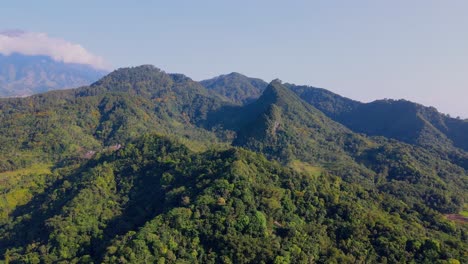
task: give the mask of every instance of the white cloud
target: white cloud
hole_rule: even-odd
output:
[[[98,69],[109,69],[109,66],[102,57],[92,54],[80,45],[69,42],[63,39],[50,37],[46,33],[28,32],[16,30],[12,31],[0,32],[0,53],[7,55],[14,53],[18,53],[26,55],[45,55],[50,57],[57,61],[68,63],[74,63],[90,65]]]

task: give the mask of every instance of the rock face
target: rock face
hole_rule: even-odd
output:
[[[96,81],[108,72],[95,69],[89,65],[58,62],[47,56],[29,56],[15,53],[7,56],[0,54],[0,97],[12,97],[25,96],[48,91],[69,88],[73,88],[90,84]]]

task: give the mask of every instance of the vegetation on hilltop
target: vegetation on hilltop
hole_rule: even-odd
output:
[[[233,72],[229,74],[216,77],[208,80],[204,80],[199,82],[208,89],[218,94],[223,100],[242,105],[254,101],[261,95],[263,91],[268,85],[265,81],[255,78],[251,78],[238,73]]]
[[[367,263],[459,263],[467,262],[467,225],[443,216],[466,211],[468,177],[466,151],[451,145],[444,136],[430,147],[419,142],[407,142],[355,133],[353,129],[337,122],[336,115],[350,111],[360,104],[321,90],[314,90],[309,97],[322,100],[319,106],[300,98],[303,93],[277,80],[269,84],[258,99],[249,103],[228,100],[182,74],[167,74],[151,65],[116,70],[91,86],[72,90],[50,92],[30,97],[0,100],[0,168],[2,199],[0,203],[0,252],[8,263],[184,263]]]
[[[453,152],[459,152],[454,147],[468,151],[468,120],[464,120],[439,113],[435,108],[422,106],[422,105],[405,100],[379,100],[368,103],[362,103],[337,95],[326,90],[307,86],[300,86],[287,84],[287,87],[293,91],[304,100],[318,109],[334,120],[343,124],[356,132],[374,136],[383,136],[395,139],[427,148],[432,148],[439,150]]]

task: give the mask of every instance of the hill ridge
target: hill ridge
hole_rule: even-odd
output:
[[[153,66],[118,69],[93,85],[71,90],[50,92],[29,97],[0,100],[0,231],[0,257],[11,263],[65,262],[86,263],[167,263],[300,263],[318,262],[427,263],[466,262],[466,225],[446,219],[445,214],[463,213],[466,209],[468,178],[468,160],[462,160],[466,152],[421,147],[393,139],[358,134],[335,120],[303,98],[288,85],[275,80],[266,85],[258,99],[248,103],[235,103],[181,74],[168,74]],[[335,113],[352,108],[341,98],[342,105]],[[422,123],[429,115],[422,113]]]

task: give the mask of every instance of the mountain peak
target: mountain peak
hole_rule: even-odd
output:
[[[153,65],[140,65],[142,66],[129,67],[119,68],[113,71],[107,75],[97,82],[96,83],[104,82],[106,79],[113,78],[117,78],[121,79],[122,78],[129,79],[134,78],[138,75],[138,78],[153,76],[156,74],[165,73]]]
[[[253,101],[259,97],[268,84],[264,81],[257,78],[253,78],[249,77],[237,72],[231,72],[231,73],[223,75],[218,76],[211,79],[200,81],[201,84],[208,89],[217,93],[219,97],[225,101],[241,105],[249,103]]]
[[[172,80],[171,76],[158,68],[152,65],[142,65],[137,67],[120,68],[112,72],[93,84],[92,83],[92,87],[103,87],[107,90],[121,92],[128,92],[135,89],[144,84],[145,87],[154,86],[156,85],[161,86],[166,86],[173,81]]]
[[[300,99],[292,93],[293,92],[283,85],[281,80],[277,79],[276,79],[272,81],[271,81],[269,85],[267,86],[262,95],[259,99],[260,102],[266,102],[274,104],[286,105],[287,104],[294,101],[296,99]]]
[[[230,77],[235,77],[248,78],[250,77],[247,77],[247,76],[238,72],[232,72],[230,73],[225,75],[221,75],[221,76]]]

